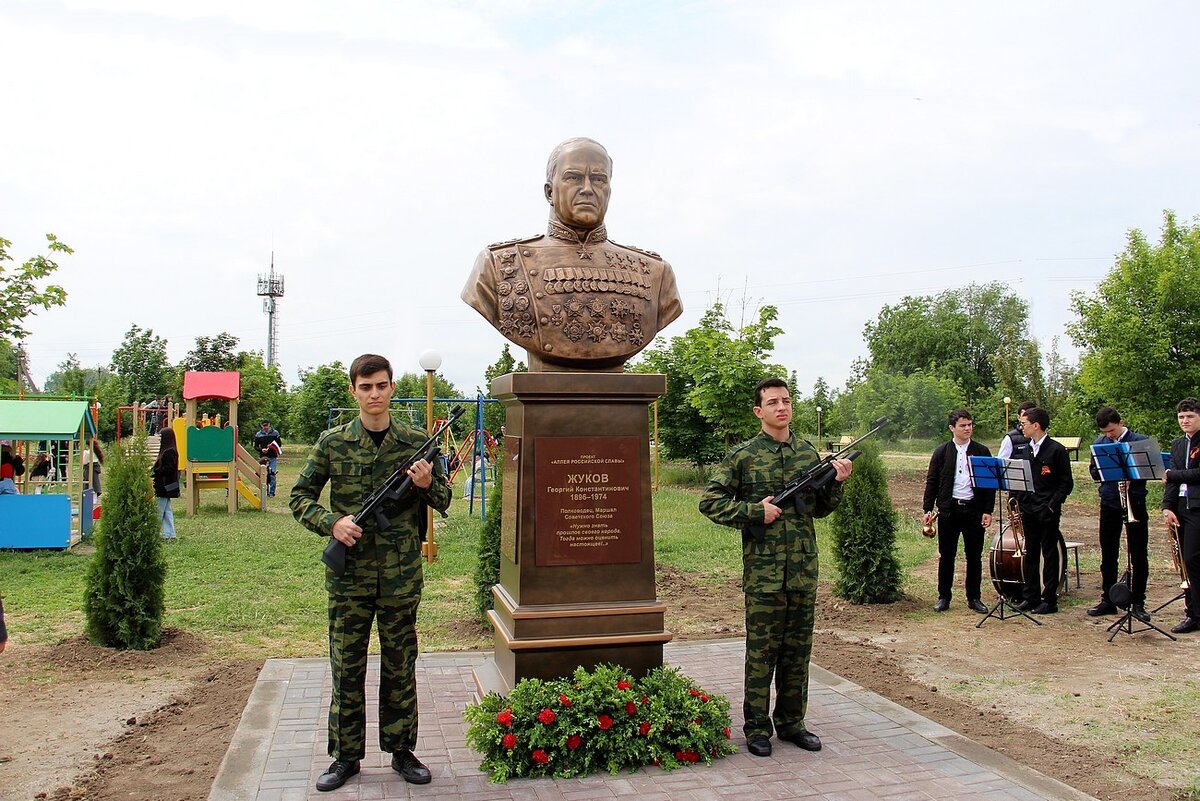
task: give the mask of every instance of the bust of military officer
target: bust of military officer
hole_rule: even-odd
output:
[[[610,196],[612,161],[604,147],[589,138],[573,138],[555,146],[548,161],[544,191],[551,210],[546,234],[489,245],[480,253],[461,296],[509,340],[527,350],[530,371],[622,371],[625,362],[643,349],[658,332],[682,313],[672,267],[657,253],[612,242],[603,224]]]

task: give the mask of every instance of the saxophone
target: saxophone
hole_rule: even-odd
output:
[[[1185,565],[1182,558],[1179,537],[1179,528],[1177,523],[1169,519],[1166,522],[1168,537],[1171,547],[1173,561],[1181,580],[1180,585],[1180,589],[1190,589],[1190,583]]]

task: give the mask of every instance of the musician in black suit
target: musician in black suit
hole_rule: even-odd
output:
[[[1028,409],[1037,407],[1037,403],[1032,401],[1024,401],[1017,407],[1017,422],[1013,429],[1003,437],[996,456],[1002,459],[1012,459],[1013,449],[1029,441],[1022,432],[1024,414]]]
[[[1119,613],[1109,596],[1110,587],[1117,581],[1121,548],[1121,534],[1125,532],[1128,544],[1131,579],[1131,614],[1142,622],[1150,622],[1150,616],[1145,607],[1148,572],[1148,522],[1146,481],[1103,481],[1098,486],[1100,501],[1099,536],[1101,559],[1102,594],[1098,604],[1086,611],[1088,615],[1094,617]],[[1097,411],[1095,421],[1101,433],[1092,444],[1097,445],[1146,440],[1147,436],[1130,430],[1116,410],[1106,406]],[[1099,482],[1101,475],[1094,458],[1089,468],[1092,478]]]
[[[1164,476],[1165,485],[1162,506],[1165,520],[1178,526],[1181,557],[1185,565],[1190,585],[1186,595],[1186,618],[1171,630],[1175,634],[1183,634],[1200,630],[1200,400],[1190,397],[1182,400],[1177,406],[1177,420],[1184,435],[1172,441],[1170,465]]]
[[[935,449],[928,468],[923,504],[925,525],[930,524],[935,506],[938,513],[938,599],[934,606],[934,611],[943,612],[949,608],[954,580],[954,566],[961,533],[966,566],[965,591],[968,607],[985,615],[989,611],[980,599],[984,529],[990,525],[995,502],[995,491],[972,488],[969,466],[969,456],[990,456],[989,448],[971,439],[973,432],[973,417],[964,408],[949,413],[948,424],[953,438]]]
[[[1051,421],[1045,409],[1035,407],[1026,411],[1022,423],[1022,432],[1029,441],[1014,448],[1013,458],[1031,462],[1033,490],[1016,493],[1022,515],[1026,547],[1023,564],[1024,601],[1016,608],[1038,614],[1057,613],[1057,593],[1062,567],[1059,554],[1059,542],[1062,538],[1060,527],[1062,508],[1074,485],[1069,457],[1065,448],[1046,434]],[[1039,560],[1043,563],[1039,583]]]

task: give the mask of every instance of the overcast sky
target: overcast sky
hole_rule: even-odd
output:
[[[608,228],[614,240],[661,252],[675,267],[686,312],[664,333],[680,335],[718,298],[730,304],[734,320],[768,302],[781,309],[776,359],[797,372],[804,394],[819,375],[839,387],[865,348],[861,329],[885,304],[974,282],[1003,280],[1030,302],[1034,332],[1045,347],[1071,321],[1070,292],[1093,288],[1136,227],[1156,238],[1164,208],[1190,221],[1200,212],[1200,4],[1189,2],[818,3],[630,2],[166,2],[162,0],[0,1],[0,231],[18,262],[44,250],[44,233],[53,232],[76,250],[54,278],[70,292],[66,307],[37,315],[26,347],[39,384],[71,351],[87,366],[106,363],[132,322],[168,339],[171,361],[182,359],[199,335],[234,333],[243,348],[266,350],[267,321],[255,284],[273,257],[287,287],[279,306],[278,359],[290,384],[301,369],[377,350],[409,372],[427,347],[442,352],[444,376],[471,392],[506,341],[458,297],[477,252],[490,242],[544,232],[548,208],[542,194],[546,156],[564,138],[587,135],[604,143],[615,161]]]

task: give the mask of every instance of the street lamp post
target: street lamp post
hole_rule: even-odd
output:
[[[822,438],[822,406],[816,406],[817,420],[817,434],[818,448]]]
[[[1010,418],[1009,414],[1010,410],[1011,397],[1005,396],[1003,399],[1005,410],[1005,432],[1009,431]]]
[[[441,367],[442,357],[438,352],[433,350],[427,350],[419,355],[419,364],[426,373],[426,433],[431,435],[434,429],[433,412],[433,396],[434,374]],[[437,548],[434,531],[434,517],[432,508],[427,508],[427,530],[426,541],[423,547],[428,563],[432,563],[436,555]]]

